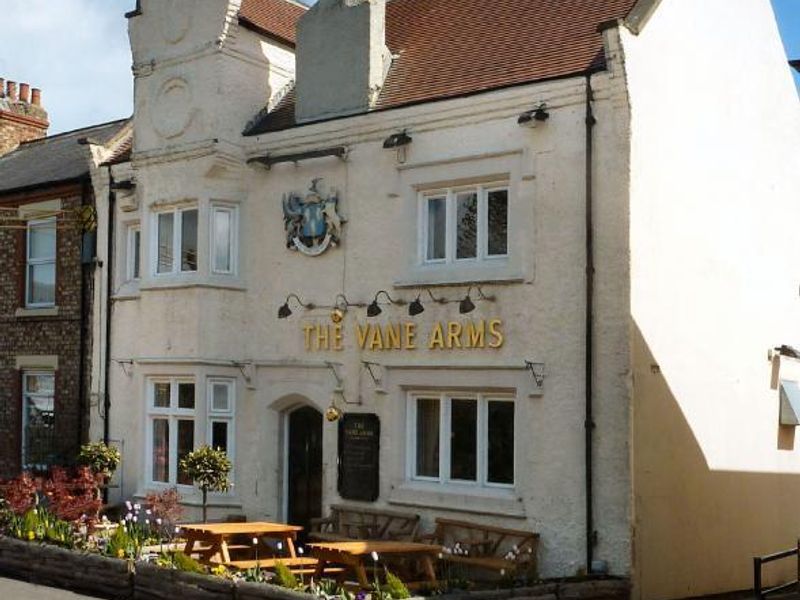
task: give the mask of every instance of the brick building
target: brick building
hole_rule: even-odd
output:
[[[94,218],[94,199],[90,177],[91,155],[83,141],[113,145],[124,132],[126,121],[116,121],[45,138],[48,116],[39,104],[38,90],[30,99],[26,83],[16,95],[14,83],[8,82],[4,96],[0,101],[0,199],[0,407],[0,476],[6,477],[25,469],[38,470],[55,463],[70,463],[80,445],[88,437],[90,352],[94,257],[92,234]]]

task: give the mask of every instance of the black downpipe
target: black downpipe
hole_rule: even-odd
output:
[[[594,529],[593,508],[593,432],[595,425],[593,418],[593,345],[594,255],[593,194],[593,131],[596,121],[593,111],[593,91],[591,83],[591,73],[586,74],[586,115],[585,182],[586,186],[585,197],[586,275],[585,363],[585,484],[586,506],[586,569],[588,574],[592,573],[593,550],[597,540],[597,534]]]
[[[109,382],[111,359],[111,318],[114,256],[113,257],[114,235],[115,207],[114,177],[110,166],[108,166],[109,183],[108,200],[108,220],[106,266],[107,278],[106,286],[105,343],[104,380],[104,434],[103,441],[108,446],[110,439],[110,415],[111,405],[109,393],[110,386]]]
[[[80,292],[79,353],[78,400],[79,404],[78,435],[78,448],[85,442],[85,422],[88,418],[88,408],[89,404],[86,395],[85,379],[86,357],[87,312],[87,266],[84,262],[83,251],[83,246],[86,242],[83,236],[82,241],[80,279]],[[89,182],[85,180],[82,186],[81,203],[82,207],[86,206],[89,192]]]

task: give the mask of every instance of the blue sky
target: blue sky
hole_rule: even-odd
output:
[[[52,134],[128,116],[132,110],[132,84],[126,20],[121,15],[135,6],[135,0],[1,0],[3,32],[0,38],[0,77],[30,84],[42,89],[43,102],[50,115]],[[788,55],[800,59],[800,0],[772,0]],[[795,73],[795,79],[800,89],[800,74]]]

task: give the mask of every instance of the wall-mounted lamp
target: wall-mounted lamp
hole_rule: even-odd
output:
[[[421,297],[422,293],[420,293],[415,300],[410,303],[408,311],[409,316],[416,316],[425,311],[424,306],[421,301]],[[424,291],[430,296],[431,300],[440,304],[444,304],[448,301],[444,298],[436,298],[428,288]]]
[[[468,290],[467,294],[459,303],[459,314],[468,314],[477,308],[471,298],[472,286]],[[491,302],[495,301],[495,296],[488,296],[484,295],[480,287],[476,287],[478,294],[477,299]]]
[[[335,323],[340,323],[343,319],[349,307],[361,307],[366,306],[362,303],[353,303],[348,300],[344,294],[338,294],[335,299],[331,314],[331,320]]]
[[[401,147],[409,144],[413,141],[411,137],[405,129],[398,133],[393,134],[384,140],[383,145],[383,149],[392,149]]]
[[[290,309],[289,302],[290,299],[295,299],[300,306],[308,310],[313,309],[314,307],[313,303],[303,303],[302,300],[295,294],[293,293],[288,295],[284,304],[279,307],[278,314],[278,319],[283,319],[287,318],[292,315],[292,310]]]
[[[534,362],[526,360],[525,363],[526,368],[529,370],[538,388],[542,388],[545,376],[545,364],[540,362]]]
[[[547,110],[547,107],[545,103],[541,103],[537,108],[525,112],[519,115],[517,123],[521,126],[530,127],[536,127],[539,123],[543,123],[548,120],[550,116]]]
[[[367,317],[375,317],[381,314],[382,310],[378,303],[378,298],[382,293],[388,299],[389,303],[402,306],[407,303],[401,299],[394,300],[385,290],[381,290],[376,293],[373,301],[369,305],[367,308]]]

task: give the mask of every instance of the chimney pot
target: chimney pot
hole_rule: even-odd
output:
[[[29,83],[21,83],[19,89],[19,98],[21,102],[25,103],[29,103],[30,87]]]
[[[6,93],[8,98],[12,101],[17,101],[17,83],[10,80],[6,82]]]
[[[33,88],[31,91],[31,104],[37,106],[41,106],[41,90],[38,88]]]

